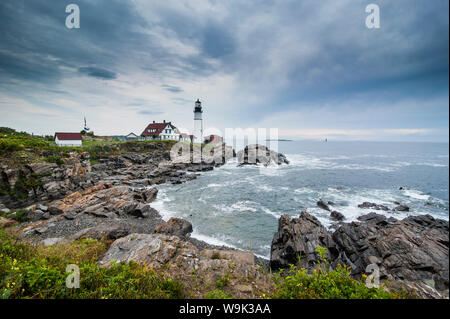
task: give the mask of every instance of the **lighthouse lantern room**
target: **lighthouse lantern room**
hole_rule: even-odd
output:
[[[202,143],[203,141],[203,134],[202,109],[201,103],[199,99],[195,102],[194,115],[194,141],[197,143]]]

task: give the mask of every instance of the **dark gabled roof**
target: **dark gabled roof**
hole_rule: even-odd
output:
[[[135,133],[132,132],[127,135],[125,136],[130,136],[130,135],[138,137]]]
[[[141,134],[141,136],[158,136],[167,125],[170,125],[173,129],[177,129],[176,128],[171,122],[165,122],[161,123],[153,123],[149,124]],[[149,132],[147,131],[151,129],[155,129],[157,131],[153,132]]]
[[[55,139],[57,136],[59,140],[82,140],[82,134],[80,133],[59,132],[58,132],[55,133]]]

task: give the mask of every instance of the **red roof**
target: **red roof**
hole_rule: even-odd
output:
[[[82,140],[82,136],[81,133],[74,133],[60,132],[56,132],[55,135],[59,140]]]
[[[153,123],[149,124],[146,128],[141,134],[141,136],[156,136],[160,135],[160,134],[167,125],[169,125],[174,129],[176,129],[176,127],[169,122],[164,122],[162,123]],[[150,129],[155,129],[155,132],[150,132],[147,130],[152,130]]]
[[[188,138],[191,136],[185,133],[181,133],[180,136],[182,138]]]

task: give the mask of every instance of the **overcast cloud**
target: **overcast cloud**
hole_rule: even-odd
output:
[[[192,129],[194,101],[199,97],[204,107],[204,126],[223,130],[227,127],[279,127],[281,137],[314,139],[331,138],[343,140],[448,141],[449,65],[449,30],[449,0],[383,0],[363,1],[347,0],[199,1],[97,0],[1,0],[0,8],[0,125],[41,134],[52,134],[56,131],[81,131],[85,115],[90,127],[98,134],[140,134],[150,121],[171,121],[183,130]],[[367,29],[365,7],[371,2],[379,4],[381,11],[381,29]],[[67,29],[65,7],[71,3],[79,4],[81,14],[81,29]]]

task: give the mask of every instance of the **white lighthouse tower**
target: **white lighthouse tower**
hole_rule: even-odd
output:
[[[195,103],[194,114],[194,133],[195,139],[194,137],[194,142],[198,143],[202,143],[203,141],[203,133],[202,110],[201,103],[198,98]]]

